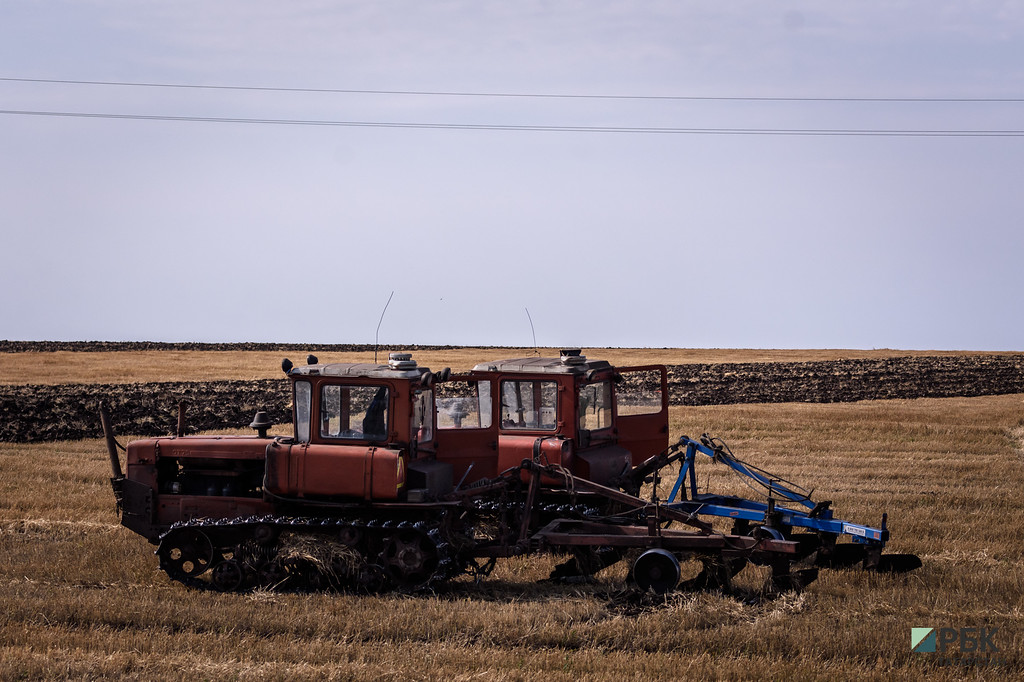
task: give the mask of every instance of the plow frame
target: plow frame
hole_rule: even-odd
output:
[[[830,501],[814,502],[809,491],[735,458],[725,445],[705,435],[698,441],[682,436],[677,443],[651,464],[656,470],[682,459],[682,465],[665,506],[699,516],[711,516],[749,523],[759,523],[773,536],[782,528],[797,528],[835,537],[847,536],[851,542],[866,545],[872,550],[880,551],[888,541],[887,515],[883,513],[881,527],[868,526],[834,518]],[[766,489],[768,501],[762,502],[729,495],[702,493],[698,491],[696,472],[696,453],[701,453],[716,462],[723,463],[739,475]],[[779,501],[799,507],[783,506]]]

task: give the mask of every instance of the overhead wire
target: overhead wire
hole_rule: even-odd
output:
[[[71,111],[6,109],[0,111],[0,115],[118,120],[247,124],[260,125],[492,131],[617,134],[752,136],[902,137],[1023,137],[1024,129],[987,130],[981,129],[948,129],[810,128],[680,127],[593,125],[538,125],[516,124],[401,121],[291,119]],[[628,95],[402,90],[277,87],[119,81],[0,77],[0,82],[11,82],[132,87],[273,92],[435,96],[544,98],[611,100],[653,100],[739,102],[866,102],[885,103],[904,102],[927,103],[1024,103],[1024,98],[904,98],[882,97],[775,97]]]
[[[234,85],[88,80],[0,77],[0,82],[11,82],[157,88],[306,93],[458,97],[627,100],[704,101],[791,102],[868,102],[891,103],[1024,103],[1024,98],[992,97],[829,97],[767,96],[648,95],[565,93],[535,93],[527,92],[418,90],[356,89]]]
[[[452,130],[491,131],[556,132],[622,134],[726,135],[801,136],[932,137],[1023,137],[1024,130],[934,130],[912,129],[796,129],[774,128],[708,128],[542,125],[365,121],[287,119],[133,114],[31,110],[0,110],[0,115],[9,115],[119,120],[219,123],[335,127],[391,128]]]

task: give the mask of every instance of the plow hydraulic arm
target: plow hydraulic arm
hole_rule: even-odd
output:
[[[919,558],[913,555],[881,555],[889,537],[887,515],[883,513],[879,528],[835,519],[829,500],[815,502],[810,498],[813,492],[737,458],[723,441],[704,435],[698,441],[684,436],[666,451],[641,464],[627,475],[629,484],[636,486],[657,478],[660,470],[678,461],[682,463],[665,507],[704,517],[717,517],[732,520],[734,534],[750,533],[801,541],[807,553],[817,552],[815,559],[819,565],[837,566],[863,562],[865,568],[903,572],[921,566]],[[764,502],[735,496],[699,493],[695,466],[698,453],[728,467],[748,486],[764,495]],[[851,541],[846,544],[836,544],[844,535]]]

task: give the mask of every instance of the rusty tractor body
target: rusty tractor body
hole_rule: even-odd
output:
[[[749,561],[771,566],[773,589],[800,588],[815,577],[814,554],[820,548],[831,557],[839,534],[796,523],[780,527],[775,503],[760,521],[748,513],[740,532],[723,533],[701,518],[700,505],[667,504],[638,497],[642,487],[674,460],[668,434],[668,395],[665,366],[619,368],[565,350],[559,358],[526,358],[483,363],[466,373],[430,372],[406,354],[392,353],[387,364],[320,364],[312,355],[305,366],[282,365],[293,387],[293,433],[274,437],[262,412],[253,420],[254,436],[172,436],[134,441],[126,448],[127,464],[123,472],[106,411],[101,411],[114,475],[112,481],[124,525],[156,545],[161,568],[173,579],[195,587],[228,591],[262,588],[372,591],[421,589],[466,574],[483,578],[501,558],[547,552],[568,556],[555,577],[588,576],[630,555],[635,558],[630,576],[639,587],[665,593],[678,584],[680,558],[698,558],[705,567],[692,583],[728,589],[731,577]],[[876,559],[889,536],[887,531],[855,558]]]

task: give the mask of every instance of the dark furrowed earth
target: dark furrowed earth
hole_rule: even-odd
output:
[[[809,402],[820,403],[899,398],[954,397],[1024,393],[1024,354],[906,357],[786,363],[689,364],[669,366],[670,401],[675,405],[711,405],[744,403]],[[178,403],[186,403],[188,432],[247,427],[257,410],[265,411],[274,423],[291,422],[290,382],[285,377],[265,380],[120,384],[22,385],[0,386],[0,442],[30,442],[92,438],[102,436],[97,410],[101,400],[109,406],[115,432],[147,436],[166,435],[177,430]],[[294,350],[291,346],[276,344],[251,344],[258,350]],[[358,350],[364,347],[339,346],[333,350]],[[218,344],[182,344],[202,347]],[[126,350],[119,344],[111,350]]]
[[[148,351],[232,351],[265,352],[363,352],[376,350],[374,344],[300,344],[245,342],[215,343],[197,342],[101,341],[22,341],[0,340],[0,352],[7,353],[38,352],[54,352],[58,351],[75,352]],[[423,350],[447,350],[457,347],[438,345],[402,345],[403,349],[408,352]]]

